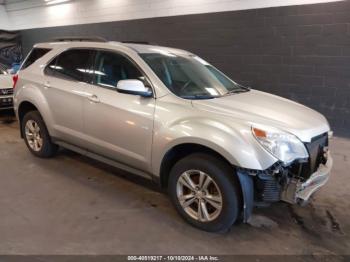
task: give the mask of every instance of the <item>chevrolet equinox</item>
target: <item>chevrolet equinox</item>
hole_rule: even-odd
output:
[[[152,180],[167,190],[174,205],[181,216],[192,225],[206,231],[219,232],[227,231],[234,223],[248,221],[254,206],[282,201],[292,204],[306,203],[312,194],[325,184],[329,177],[332,161],[328,148],[328,140],[332,133],[325,117],[315,111],[295,102],[270,94],[248,88],[237,83],[200,57],[183,50],[133,42],[109,42],[98,39],[80,39],[64,38],[48,43],[36,44],[25,60],[18,74],[13,79],[15,91],[14,99],[16,114],[20,123],[22,137],[31,153],[40,158],[52,157],[60,146]]]

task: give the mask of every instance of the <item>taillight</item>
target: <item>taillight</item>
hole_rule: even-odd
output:
[[[17,74],[12,77],[13,81],[13,90],[15,88],[18,80],[18,75]]]

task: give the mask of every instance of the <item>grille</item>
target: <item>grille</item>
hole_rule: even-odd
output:
[[[319,168],[320,164],[325,163],[325,159],[326,160],[324,156],[325,150],[328,146],[328,134],[326,133],[319,136],[313,138],[311,142],[306,144],[306,147],[309,153],[309,165],[310,171],[311,173],[315,172]]]
[[[305,147],[306,147],[309,154],[309,158],[307,162],[305,163],[300,163],[292,167],[292,174],[296,174],[305,180],[309,178],[314,172],[316,172],[320,165],[325,163],[327,159],[325,157],[325,153],[326,149],[328,146],[328,133],[326,133],[319,136],[313,138],[310,143],[305,143]]]
[[[3,96],[13,95],[13,88],[8,88],[10,89],[0,89],[0,95]]]

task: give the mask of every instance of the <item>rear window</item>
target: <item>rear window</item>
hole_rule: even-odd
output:
[[[42,57],[50,51],[51,51],[51,49],[43,48],[33,48],[28,57],[25,61],[21,68],[21,70],[25,69],[31,65],[36,61]]]

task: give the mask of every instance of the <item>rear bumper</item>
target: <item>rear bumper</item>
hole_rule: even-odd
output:
[[[303,202],[307,202],[314,193],[327,183],[330,176],[331,171],[333,164],[333,160],[329,152],[327,156],[327,161],[325,164],[321,164],[316,172],[311,175],[306,181],[302,182],[296,179],[292,179],[289,184],[285,186],[281,193],[281,200],[293,204]]]

